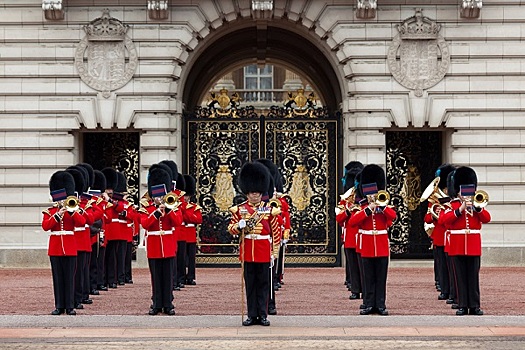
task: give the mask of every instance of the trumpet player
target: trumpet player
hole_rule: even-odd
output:
[[[74,207],[63,205],[68,202],[69,197],[74,195],[75,189],[74,177],[69,173],[65,171],[57,171],[51,177],[49,183],[49,187],[52,199],[55,203],[55,205],[43,211],[42,225],[42,229],[49,232],[50,236],[48,246],[48,255],[50,258],[53,280],[53,285],[55,304],[55,309],[50,313],[53,315],[59,315],[65,313],[69,315],[76,315],[74,308],[74,280],[77,252],[76,241],[74,235],[74,227],[81,227],[85,225],[86,220]]]
[[[481,251],[481,229],[483,224],[490,222],[492,215],[484,208],[488,201],[488,196],[483,192],[476,192],[477,176],[472,168],[463,166],[458,168],[452,173],[451,180],[454,191],[459,197],[451,201],[451,207],[444,212],[439,218],[439,222],[449,229],[450,235],[450,242],[449,255],[453,258],[456,274],[458,310],[455,315],[483,315],[480,305],[479,275]],[[477,199],[478,195],[482,198]]]
[[[386,284],[390,251],[389,246],[388,229],[392,224],[397,215],[394,208],[388,205],[389,197],[385,190],[386,184],[386,178],[384,170],[376,164],[369,164],[364,167],[361,173],[361,193],[369,199],[361,201],[361,210],[350,217],[349,224],[358,227],[361,238],[361,260],[363,264],[364,283],[365,287],[364,308],[360,310],[360,315],[367,315],[375,313],[385,316],[389,314],[386,305]]]
[[[455,170],[455,166],[448,164],[442,164],[435,172],[435,178],[423,195],[421,199],[422,202],[428,200],[428,209],[424,219],[425,223],[433,227],[430,232],[430,237],[432,241],[435,254],[434,256],[437,279],[440,289],[440,293],[437,300],[448,300],[451,295],[449,273],[447,261],[447,257],[445,251],[445,243],[446,229],[443,225],[438,223],[439,215],[448,207],[450,207],[447,186],[447,178],[450,173]]]
[[[180,211],[175,207],[171,208],[167,206],[164,199],[172,185],[172,179],[169,173],[159,167],[149,171],[148,182],[148,190],[149,200],[141,199],[141,207],[139,211],[141,216],[140,223],[146,231],[145,235],[147,256],[151,276],[152,286],[153,304],[149,311],[149,315],[155,315],[162,311],[168,315],[175,315],[175,309],[173,303],[173,270],[175,262],[176,249],[177,245],[175,229],[182,224],[182,216]]]
[[[279,246],[280,224],[279,219],[280,209],[266,205],[262,200],[262,196],[269,188],[271,175],[265,166],[258,162],[250,162],[244,164],[239,172],[238,183],[240,189],[247,196],[248,200],[229,209],[232,214],[228,229],[231,235],[240,236],[240,252],[239,257],[241,264],[247,303],[248,317],[242,322],[243,326],[250,326],[256,324],[267,326],[271,325],[268,319],[268,303],[270,288],[270,275],[269,270],[278,252]]]

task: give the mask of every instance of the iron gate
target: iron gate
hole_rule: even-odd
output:
[[[292,230],[285,261],[289,265],[312,266],[340,266],[339,241],[334,209],[337,193],[338,155],[340,135],[338,117],[329,115],[325,109],[320,108],[299,114],[288,108],[273,108],[266,115],[258,115],[252,107],[236,109],[233,113],[218,114],[212,108],[199,108],[194,115],[186,116],[187,154],[188,172],[197,178],[197,201],[203,208],[203,223],[199,228],[199,249],[197,260],[199,265],[217,266],[238,264],[238,240],[227,232],[230,215],[228,208],[245,200],[237,184],[237,175],[243,163],[260,158],[270,159],[279,167],[284,179],[285,191],[291,199],[291,220]]]

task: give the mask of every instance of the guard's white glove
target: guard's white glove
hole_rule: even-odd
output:
[[[286,245],[288,243],[288,239],[283,239],[282,241],[283,245]]]
[[[272,255],[271,255],[270,268],[273,268],[275,259],[276,258]]]
[[[246,221],[244,219],[240,219],[242,220],[239,220],[238,225],[239,229],[241,229],[241,230],[245,228],[246,226]]]

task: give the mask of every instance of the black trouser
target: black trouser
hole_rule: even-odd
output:
[[[448,298],[450,295],[450,279],[448,271],[447,258],[444,250],[444,246],[437,246],[434,248],[437,253],[436,260],[437,258],[437,266],[439,282],[442,294],[445,294]]]
[[[106,267],[106,279],[108,284],[120,282],[124,283],[125,277],[125,258],[127,243],[125,240],[111,240],[107,242],[106,253],[106,259],[105,263]]]
[[[276,284],[278,281],[276,278],[277,267],[275,264],[273,267],[268,269],[269,271],[269,286],[270,290],[269,292],[268,309],[276,309],[275,294],[275,290]]]
[[[281,243],[280,247],[277,262],[276,261],[277,266],[277,270],[276,274],[278,279],[277,278],[277,282],[282,282],[284,274],[284,262],[286,245]]]
[[[388,257],[380,257],[368,258],[362,257],[365,287],[366,293],[364,303],[367,307],[380,308],[386,308],[386,286],[388,267]]]
[[[132,252],[133,242],[127,242],[126,246],[125,261],[125,282],[131,281],[132,279]]]
[[[349,269],[350,276],[348,281],[351,282],[351,291],[356,294],[362,292],[361,283],[359,264],[358,260],[358,256],[355,248],[345,248],[346,264],[348,271]]]
[[[52,272],[53,284],[55,303],[55,308],[60,309],[74,309],[74,281],[76,262],[77,256],[50,256],[50,260]]]
[[[445,253],[449,278],[449,299],[452,299],[456,304],[457,302],[457,284],[456,273],[454,265],[454,261],[451,256],[448,255],[448,253]]]
[[[434,265],[433,263],[434,271],[434,279],[439,285],[439,277],[438,256],[436,248],[436,246],[434,246],[433,249],[433,259]]]
[[[190,243],[186,242],[186,252],[187,258],[186,256],[187,266],[187,273],[185,277],[186,281],[192,281],[196,279],[196,256],[197,244],[195,243]]]
[[[92,252],[90,266],[90,282],[92,290],[97,289],[97,287],[105,284],[105,252],[106,248],[98,245],[100,244],[95,242],[92,246]]]
[[[480,260],[480,256],[453,256],[454,264],[456,272],[457,284],[457,291],[458,306],[461,308],[480,308],[480,293],[479,280]]]
[[[359,269],[359,273],[361,284],[361,290],[363,295],[363,299],[365,298],[366,292],[366,285],[365,280],[363,263],[362,259],[361,254],[356,252],[358,263]]]
[[[248,317],[267,317],[267,312],[270,289],[269,277],[270,263],[244,262],[244,275],[248,313]]]
[[[174,283],[177,284],[185,284],[186,268],[186,241],[177,241],[177,254],[176,259],[177,269],[176,269],[174,277],[175,279]]]
[[[84,292],[85,282],[85,273],[86,273],[85,269],[87,262],[87,252],[81,251],[77,251],[76,263],[75,276],[75,284],[74,301],[75,305],[80,304],[82,300],[86,299],[88,298],[84,298],[85,294]]]
[[[348,252],[348,248],[342,248],[344,249],[345,259],[345,281],[346,283],[351,285],[352,280],[351,279],[352,276],[351,275]]]
[[[174,257],[168,258],[148,259],[148,262],[150,270],[152,286],[152,292],[153,308],[158,309],[164,308],[169,309],[173,308],[172,299],[173,301],[173,275]]]

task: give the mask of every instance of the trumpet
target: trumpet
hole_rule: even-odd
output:
[[[387,206],[390,200],[390,194],[385,190],[379,190],[375,197],[375,202],[377,206]]]
[[[477,208],[482,208],[486,207],[489,201],[489,197],[488,193],[482,190],[477,190],[474,195],[473,200],[473,206]]]
[[[162,199],[163,204],[168,208],[172,210],[176,208],[180,205],[180,202],[178,197],[172,193],[167,193]]]
[[[68,196],[63,202],[63,206],[65,207],[68,212],[72,212],[76,211],[79,207],[79,201],[77,197],[75,196]]]

